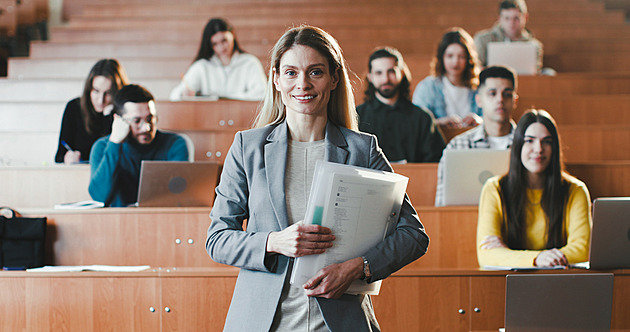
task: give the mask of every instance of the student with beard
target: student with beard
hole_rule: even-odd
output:
[[[357,108],[359,119],[359,130],[376,135],[380,145],[389,161],[394,163],[419,162],[439,162],[445,145],[445,140],[437,125],[436,120],[430,112],[412,104],[410,97],[410,86],[411,74],[399,51],[391,47],[385,47],[374,50],[369,59],[367,80],[368,86],[365,92],[365,102]]]

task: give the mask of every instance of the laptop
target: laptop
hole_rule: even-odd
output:
[[[491,42],[487,44],[487,66],[496,65],[508,66],[516,71],[518,75],[536,75],[538,70],[537,65],[537,48],[536,44],[529,42]]]
[[[528,274],[506,275],[505,330],[509,332],[552,331],[609,331],[611,326],[613,291],[613,274],[598,274],[583,273],[579,274]]]
[[[593,225],[591,236],[589,264],[591,269],[611,269],[630,268],[630,197],[617,197],[613,198],[596,198],[593,204]]]
[[[510,150],[478,149],[468,149],[464,150],[452,149],[447,149],[443,151],[444,165],[444,176],[443,181],[444,205],[478,205],[482,187],[486,180],[496,175],[501,175],[507,173],[509,166],[509,160]]]
[[[144,160],[141,166],[137,205],[141,207],[184,207],[211,206],[214,200],[215,192],[221,166],[217,162],[198,161],[193,162],[179,161],[150,161]]]

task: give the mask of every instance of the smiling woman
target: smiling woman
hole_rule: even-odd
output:
[[[314,171],[315,161],[320,160],[390,171],[391,166],[378,146],[374,136],[358,132],[355,106],[345,60],[336,39],[317,27],[304,26],[288,30],[273,47],[266,95],[253,129],[238,133],[226,158],[210,218],[206,248],[213,260],[241,268],[223,331],[379,331],[370,297],[344,294],[350,284],[358,278],[371,282],[385,278],[424,254],[428,245],[428,238],[408,198],[404,201],[398,223],[382,243],[353,259],[325,267],[303,285],[289,285],[289,281],[294,258],[321,253],[335,244],[335,236],[328,227],[302,224]],[[247,229],[243,229],[243,221],[247,219]]]
[[[513,266],[545,266],[566,265],[586,261],[588,257],[591,225],[590,200],[588,191],[584,183],[568,174],[564,169],[560,140],[555,122],[548,112],[541,110],[531,110],[522,116],[515,130],[508,175],[489,179],[483,187],[480,200],[477,236],[477,253],[480,266],[490,265]]]

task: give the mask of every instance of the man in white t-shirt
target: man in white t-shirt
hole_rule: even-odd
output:
[[[482,124],[455,137],[448,143],[446,149],[507,149],[511,147],[513,139],[513,132],[515,124],[512,118],[512,112],[516,109],[518,98],[516,93],[517,77],[513,70],[502,66],[491,66],[482,71],[479,77],[480,83],[476,97],[476,102],[483,112],[482,116],[483,120]],[[444,205],[443,189],[444,167],[443,157],[438,164],[438,176],[435,205],[440,206]]]

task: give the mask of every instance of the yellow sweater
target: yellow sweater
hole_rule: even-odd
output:
[[[503,221],[503,213],[499,191],[499,177],[495,177],[488,180],[483,187],[480,199],[477,232],[477,253],[479,265],[483,267],[491,265],[499,266],[529,267],[534,266],[534,261],[538,254],[545,249],[547,238],[547,221],[539,201],[542,195],[542,189],[527,189],[527,195],[531,204],[526,208],[527,228],[525,247],[529,250],[513,250],[505,248],[481,249],[480,243],[487,236],[495,235],[502,239],[501,228]],[[591,227],[592,229],[591,202],[586,185],[576,178],[568,177],[571,184],[568,198],[564,213],[564,228],[567,235],[567,243],[564,247],[558,248],[567,258],[570,264],[587,261],[588,257]]]

